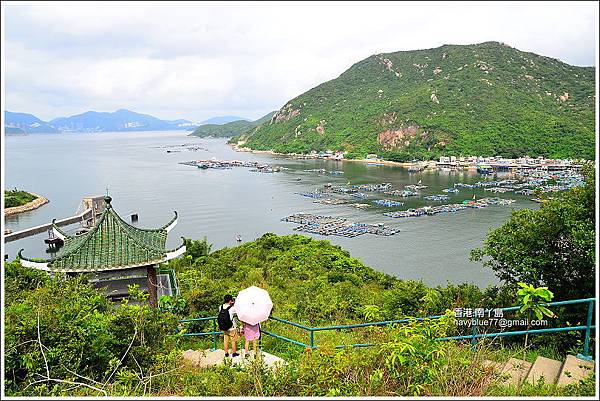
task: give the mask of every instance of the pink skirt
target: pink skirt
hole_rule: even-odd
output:
[[[256,340],[260,338],[260,324],[252,325],[245,323],[243,325],[244,336],[247,341],[249,341]]]

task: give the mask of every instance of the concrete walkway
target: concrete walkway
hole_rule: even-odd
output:
[[[224,350],[220,349],[213,351],[209,349],[203,350],[192,350],[190,349],[183,352],[183,358],[185,362],[199,368],[204,368],[212,366],[224,365],[226,359],[233,365],[238,365],[245,366],[251,363],[255,358],[254,352],[250,351],[247,359],[245,356],[244,350],[239,351],[240,355],[234,358],[230,356],[226,358]],[[276,356],[260,350],[258,355],[266,366],[270,368],[286,365],[286,361]]]
[[[484,361],[484,366],[493,369],[499,374],[504,385],[520,385],[524,382],[531,384],[538,384],[542,379],[544,383],[555,384],[562,386],[574,383],[578,383],[595,371],[595,363],[592,361],[586,361],[579,359],[569,354],[564,362],[558,361],[540,356],[532,363],[515,358],[511,358],[505,363],[489,361]]]

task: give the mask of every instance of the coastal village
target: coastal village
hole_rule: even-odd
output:
[[[426,169],[437,168],[443,171],[458,170],[477,170],[481,172],[526,170],[535,169],[547,170],[549,171],[571,169],[580,169],[586,160],[566,159],[555,159],[545,158],[541,156],[536,158],[526,156],[514,159],[504,158],[501,156],[492,156],[488,157],[478,156],[441,156],[438,160],[426,161],[396,162],[382,159],[376,154],[367,154],[364,159],[356,160],[370,164],[384,163],[388,165],[401,165],[409,168],[409,171],[421,171]],[[345,152],[328,150],[324,152],[313,151],[308,154],[290,154],[291,157],[306,159],[310,158],[340,161],[354,161],[354,159],[349,159],[345,158]]]

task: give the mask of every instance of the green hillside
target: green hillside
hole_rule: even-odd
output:
[[[205,124],[198,127],[190,136],[207,137],[231,137],[239,135],[246,132],[263,123],[269,121],[276,112],[272,112],[255,121],[238,120],[223,124]]]
[[[355,64],[337,78],[324,83],[289,101],[277,112],[271,122],[237,138],[253,149],[303,153],[313,150],[346,150],[349,158],[360,158],[371,152],[392,160],[419,158],[431,159],[443,155],[481,155],[569,157],[593,159],[594,155],[595,68],[571,66],[555,59],[521,51],[496,41],[473,45],[445,45],[439,48],[374,55]]]

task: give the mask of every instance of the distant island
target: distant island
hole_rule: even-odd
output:
[[[355,64],[337,78],[322,84],[288,101],[269,121],[232,139],[240,147],[280,153],[341,152],[347,159],[362,159],[368,156],[394,161],[433,160],[445,155],[464,156],[501,156],[508,158],[527,156],[557,158],[576,158],[595,159],[595,68],[572,66],[555,59],[521,51],[503,43],[486,42],[472,45],[446,45],[432,49],[375,54]]]
[[[47,122],[42,120],[31,114],[5,111],[5,121],[4,126],[6,134],[41,133],[76,132],[103,132],[126,131],[156,131],[179,130],[194,130],[199,124],[185,119],[171,120],[162,120],[150,115],[137,113],[126,109],[120,109],[114,112],[102,112],[90,111],[68,117],[60,117]]]
[[[247,132],[267,122],[271,121],[271,119],[276,112],[274,111],[266,115],[255,121],[249,121],[241,119],[223,124],[217,124],[215,123],[202,125],[195,129],[191,136],[206,137],[213,137],[228,138],[237,136]]]

